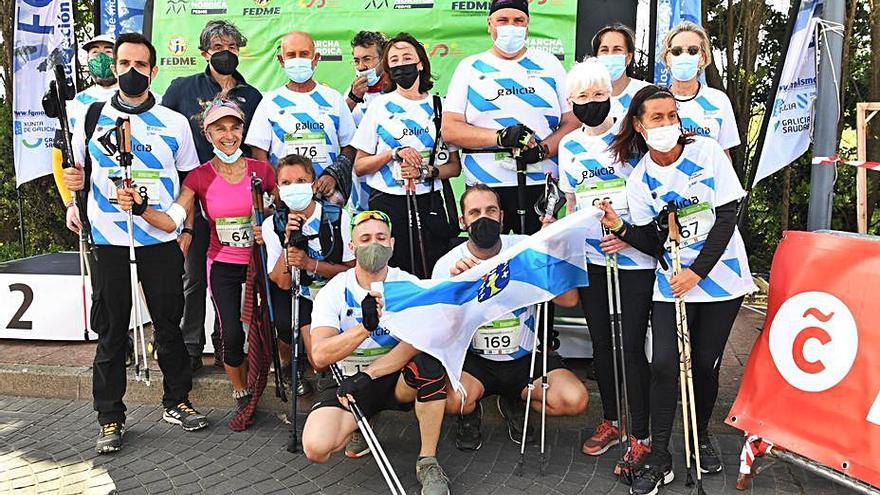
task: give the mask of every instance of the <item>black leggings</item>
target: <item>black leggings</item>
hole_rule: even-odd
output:
[[[619,270],[623,327],[623,345],[627,375],[626,379],[633,433],[639,440],[649,437],[649,397],[650,371],[645,352],[645,341],[652,300],[655,276],[653,270]],[[582,308],[589,328],[593,349],[593,364],[598,382],[604,418],[611,421],[618,420],[615,398],[615,373],[613,363],[613,351],[605,266],[588,264],[589,286],[579,289]]]
[[[223,346],[223,360],[225,364],[234,367],[240,366],[244,360],[244,350],[245,336],[241,318],[241,308],[242,286],[246,279],[248,265],[234,264],[216,261],[211,261],[209,268],[209,286],[214,304],[216,316],[220,323],[220,330]]]
[[[437,261],[448,251],[449,239],[446,221],[442,216],[431,212],[432,199],[435,204],[441,204],[443,200],[439,192],[433,193],[433,199],[430,193],[421,194],[416,197],[425,253],[427,273],[423,274],[421,253],[416,232],[417,224],[414,216],[412,229],[409,229],[409,219],[406,195],[395,195],[375,191],[369,201],[369,208],[382,211],[388,215],[392,222],[391,236],[395,239],[394,250],[388,266],[396,267],[421,278],[429,278]],[[411,261],[410,246],[412,242],[415,267]]]
[[[691,338],[691,354],[698,435],[706,433],[718,393],[721,358],[731,330],[743,300],[741,296],[734,300],[686,304],[688,326]],[[674,303],[664,302],[654,302],[652,320],[651,400],[652,452],[669,457],[668,446],[680,396],[679,379],[679,360],[675,308]]]

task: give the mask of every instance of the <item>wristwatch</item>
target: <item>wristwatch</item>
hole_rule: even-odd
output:
[[[184,234],[188,234],[191,236],[195,235],[193,229],[188,227],[185,227],[181,229],[180,235]]]
[[[357,103],[362,103],[365,101],[364,98],[356,96],[350,88],[348,95],[348,98]]]

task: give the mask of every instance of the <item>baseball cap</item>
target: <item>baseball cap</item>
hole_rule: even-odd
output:
[[[100,34],[93,37],[81,45],[83,50],[87,51],[91,48],[93,44],[101,42],[108,43],[111,45],[115,45],[115,37],[110,34]]]
[[[228,100],[217,99],[213,101],[209,107],[205,110],[203,128],[206,130],[209,125],[227,116],[232,116],[244,122],[244,117],[239,107],[234,103]]]

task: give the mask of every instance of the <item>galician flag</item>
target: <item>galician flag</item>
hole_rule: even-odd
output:
[[[466,353],[477,330],[480,326],[527,306],[549,300],[571,289],[588,285],[584,247],[588,225],[599,221],[602,212],[595,208],[587,208],[571,214],[506,250],[451,279],[385,282],[380,290],[384,296],[384,308],[381,324],[395,337],[441,360],[455,390],[461,390],[460,378]]]

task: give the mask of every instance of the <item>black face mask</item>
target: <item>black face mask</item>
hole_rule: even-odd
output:
[[[584,104],[573,104],[573,113],[582,123],[590,127],[595,127],[603,123],[607,117],[610,111],[610,98],[600,102],[591,102]]]
[[[140,96],[142,94],[149,88],[150,78],[142,74],[134,68],[130,68],[127,72],[119,76],[118,75],[119,89],[126,95],[132,97]]]
[[[222,75],[230,75],[234,73],[238,65],[239,60],[236,54],[228,50],[213,53],[210,58],[210,64],[216,72]]]
[[[500,241],[501,227],[500,222],[488,217],[481,217],[470,224],[468,229],[470,238],[479,249],[489,249],[493,247]]]
[[[419,77],[420,72],[417,67],[416,63],[403,65],[390,68],[389,74],[392,81],[402,88],[409,89]]]

